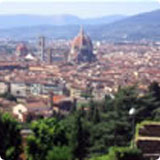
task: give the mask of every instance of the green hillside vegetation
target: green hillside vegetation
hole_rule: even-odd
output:
[[[107,155],[94,158],[90,159],[93,160],[144,160],[143,155],[142,157],[142,152],[139,150],[135,148],[135,149],[127,147],[112,147],[111,149],[110,147],[109,153]]]
[[[27,137],[25,152],[28,160],[83,160],[87,159],[100,160],[132,160],[132,157],[136,157],[137,160],[142,156],[140,151],[135,148],[135,150],[131,144],[134,137],[133,130],[136,124],[145,120],[150,121],[155,120],[159,123],[160,115],[159,107],[160,105],[160,88],[157,82],[153,82],[149,87],[147,93],[140,98],[137,87],[127,87],[123,88],[119,87],[119,90],[115,93],[114,98],[106,95],[106,96],[102,102],[96,102],[92,100],[84,108],[83,104],[80,108],[72,110],[69,116],[65,117],[59,115],[52,117],[54,118],[41,119],[34,121],[27,125],[32,131],[34,133]],[[14,159],[19,152],[19,138],[14,138],[14,142],[12,145],[12,139],[2,137],[3,145],[0,145],[0,155],[7,160],[10,160],[7,155],[12,155]],[[5,132],[10,136],[10,133],[14,137],[19,136],[19,130],[15,130],[11,127],[7,127],[12,124],[12,123],[18,127],[18,123],[13,119],[7,121],[7,125]],[[5,143],[15,147],[14,148],[14,154],[9,154],[8,148],[3,148]],[[129,115],[129,111],[134,107],[136,110],[135,115]],[[3,134],[3,124],[2,122],[0,125],[0,133]],[[135,125],[131,124],[134,117]],[[0,117],[4,117],[1,114]]]

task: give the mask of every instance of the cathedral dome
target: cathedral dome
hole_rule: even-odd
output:
[[[21,43],[22,44],[17,45],[16,51],[20,51],[27,50],[27,46],[26,48],[25,44]]]
[[[82,27],[78,35],[79,36],[76,36],[71,44],[71,52],[69,56],[69,61],[72,61],[80,63],[81,62],[90,62],[94,60],[95,58],[95,57],[93,53],[93,47],[92,42],[89,36],[87,36],[84,32]]]
[[[21,43],[22,44],[17,45],[16,51],[17,55],[22,56],[26,56],[28,52],[28,50],[25,44]]]
[[[82,27],[81,30],[77,37],[76,36],[72,43],[72,49],[81,49],[82,47],[86,47],[92,49],[93,48],[91,38],[90,40],[89,36],[87,36],[84,32]]]

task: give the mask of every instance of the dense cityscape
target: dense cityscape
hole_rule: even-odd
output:
[[[112,44],[97,41],[92,44],[91,40],[84,32],[82,28],[76,39],[69,41],[47,41],[45,37],[40,37],[37,43],[18,42],[6,41],[1,48],[0,67],[1,68],[0,73],[1,77],[0,88],[1,95],[7,92],[14,96],[18,99],[18,103],[24,102],[28,111],[32,110],[37,112],[38,108],[46,106],[46,111],[59,110],[59,106],[49,106],[52,104],[68,102],[69,106],[66,108],[61,107],[64,112],[69,112],[72,103],[75,99],[79,103],[87,103],[91,97],[96,100],[102,100],[107,95],[112,96],[118,89],[120,87],[138,85],[139,93],[143,95],[146,91],[150,83],[155,81],[160,82],[159,78],[160,74],[159,69],[159,63],[160,59],[159,54],[160,47],[158,43],[153,43],[149,44],[145,43],[140,44],[132,43],[122,43]],[[12,111],[14,104],[8,102],[8,106],[1,109],[3,110]],[[2,98],[1,101],[2,105],[7,103]],[[11,49],[11,53],[7,52]],[[44,111],[42,108],[42,115]]]

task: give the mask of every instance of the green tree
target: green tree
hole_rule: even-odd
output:
[[[88,118],[89,121],[93,121],[93,119],[96,107],[96,103],[92,100],[90,100],[89,105]]]
[[[144,160],[144,158],[141,151],[138,149],[136,148],[132,149],[134,148],[124,147],[111,147],[108,154],[106,155],[105,155],[98,157],[93,158],[90,160]]]
[[[160,101],[160,87],[158,83],[159,82],[155,82],[155,81],[151,83],[149,87],[149,91],[152,95],[152,96],[156,98],[156,101]]]
[[[5,93],[0,95],[0,97],[4,98],[10,101],[15,101],[16,102],[17,101],[16,97],[15,97],[11,94],[8,92]]]
[[[33,130],[33,135],[30,135],[27,139],[27,145],[26,150],[27,158],[30,160],[44,160],[49,150],[51,150],[54,146],[63,144],[65,140],[64,136],[61,131],[64,131],[58,128],[60,128],[60,127],[56,119],[52,118],[49,118],[45,119],[41,119],[37,121],[32,122],[31,126],[32,132]]]
[[[130,144],[130,140],[132,139],[132,128],[130,124],[129,110],[132,108],[137,106],[138,101],[137,97],[138,97],[135,87],[128,87],[124,88],[120,88],[118,92],[115,94],[113,100],[108,97],[106,97],[104,102],[105,106],[105,110],[102,111],[98,110],[99,111],[98,115],[98,119],[101,118],[95,124],[95,119],[96,118],[92,119],[91,129],[90,134],[91,132],[90,143],[91,143],[90,150],[90,155],[97,155],[107,153],[109,148],[114,145],[117,146],[125,146]],[[91,115],[96,115],[95,112],[98,108],[97,104],[94,108],[94,110]]]
[[[77,100],[78,99],[74,98],[71,110],[71,113],[74,113],[77,109]]]
[[[19,156],[21,152],[21,139],[20,130],[21,128],[17,121],[8,114],[4,114],[0,113],[0,155],[3,159],[8,160],[13,160],[18,159]]]
[[[55,147],[51,150],[49,151],[47,155],[46,160],[71,160],[72,158],[71,149],[69,147],[65,146],[59,147],[61,146],[57,146]]]
[[[83,114],[77,113],[76,117],[75,115],[75,120],[73,129],[71,135],[72,139],[71,140],[71,145],[73,157],[75,159],[83,160],[87,155],[88,153],[89,137],[89,133],[86,126],[85,126],[82,115]]]
[[[98,107],[96,107],[93,117],[93,121],[95,124],[100,123],[101,119],[100,115],[100,111],[99,111]]]
[[[158,112],[157,112],[159,108],[160,104],[160,102],[155,99],[157,98],[153,97],[154,96],[150,93],[147,93],[147,94],[140,98],[139,97],[138,104],[136,110],[136,122],[140,122],[144,120],[151,120],[156,119],[154,118],[158,116]]]

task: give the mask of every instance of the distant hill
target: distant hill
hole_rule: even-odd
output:
[[[147,13],[141,14],[131,17],[125,19],[114,23],[97,27],[95,31],[99,36],[93,38],[106,39],[115,41],[116,40],[120,41],[125,40],[143,40],[141,39],[150,40],[160,40],[160,10],[156,10],[156,11],[149,12]]]
[[[57,15],[49,16],[31,15],[0,15],[0,27],[1,29],[17,27],[22,27],[26,26],[31,27],[31,26],[50,25],[58,26],[65,25],[78,25],[85,24],[90,25],[90,24],[94,25],[103,24],[107,24],[112,23],[118,20],[121,20],[127,17],[119,15],[108,16],[97,18],[90,18],[84,19],[71,15]]]
[[[80,25],[81,24],[85,24],[84,25],[85,30],[89,36],[93,39],[97,40],[118,41],[134,41],[141,40],[156,41],[160,41],[160,10],[150,12],[141,14],[130,17],[120,19],[115,16],[108,18],[110,17],[106,17],[95,19],[87,19],[83,20],[83,23],[80,23],[80,22],[79,18],[75,17],[74,18],[69,16],[63,17],[61,23],[59,20],[59,24],[63,24],[64,25],[54,25],[52,24],[48,25],[32,26],[16,28],[10,29],[0,30],[0,35],[3,37],[9,37],[22,39],[27,38],[34,38],[38,36],[39,35],[44,35],[48,37],[52,37],[56,39],[64,38],[67,39],[73,38],[77,33],[79,31]],[[112,21],[115,20],[116,18],[116,21]]]
[[[38,39],[36,38],[43,35],[49,38],[60,39],[70,39],[74,37],[79,31],[80,27],[80,25],[67,25],[61,26],[45,25],[28,27],[21,27],[9,29],[0,29],[0,39],[1,37],[5,38],[9,38],[15,40],[23,40],[34,39]]]

